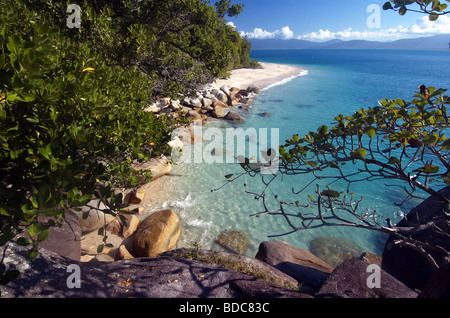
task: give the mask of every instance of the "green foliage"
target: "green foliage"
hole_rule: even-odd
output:
[[[368,181],[381,178],[403,180],[410,186],[412,191],[420,189],[434,195],[437,190],[450,183],[450,141],[445,134],[449,126],[447,107],[450,101],[449,97],[444,94],[446,90],[430,87],[425,89],[423,85],[412,101],[384,99],[380,102],[380,106],[368,109],[361,109],[350,116],[339,115],[335,119],[335,125],[331,128],[322,125],[317,132],[310,132],[301,139],[296,134],[281,147],[282,173],[314,173],[319,179],[324,177],[338,179],[342,178],[350,184],[359,181]],[[345,171],[344,166],[347,162],[357,163],[362,160],[363,166],[357,166],[357,171]],[[331,171],[340,172],[334,175]]]
[[[132,163],[141,162],[156,156],[171,153],[168,145],[174,128],[187,122],[184,117],[158,116],[143,110],[158,96],[174,97],[190,92],[200,83],[205,83],[215,77],[224,76],[241,61],[234,59],[243,42],[237,33],[218,18],[215,9],[202,0],[149,1],[115,1],[97,0],[79,2],[82,12],[80,29],[67,27],[67,2],[58,0],[36,1],[3,0],[0,16],[0,201],[0,246],[4,246],[20,233],[17,244],[30,247],[28,255],[32,258],[38,256],[38,243],[48,238],[50,227],[60,225],[67,209],[79,210],[95,197],[106,206],[105,213],[116,214],[124,207],[121,196],[114,195],[114,187],[132,187],[151,180],[150,170],[138,173],[131,168]],[[5,283],[15,277],[16,273],[8,271],[1,265],[0,283]]]
[[[215,6],[217,13],[218,17],[222,18],[226,15],[229,17],[236,17],[243,11],[244,5],[245,4],[237,4],[231,5],[231,1],[229,0],[221,0],[217,2],[216,2]]]
[[[384,4],[383,9],[386,10],[393,10],[398,11],[400,15],[405,15],[408,11],[425,13],[429,15],[430,21],[435,21],[441,16],[450,13],[450,11],[444,11],[448,8],[448,4],[442,2],[438,0],[390,0]],[[409,8],[413,5],[419,6],[419,9],[413,9]],[[450,2],[449,0],[445,0],[446,2]]]

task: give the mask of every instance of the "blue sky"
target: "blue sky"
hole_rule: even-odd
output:
[[[245,3],[244,12],[237,18],[227,18],[243,35],[246,35],[250,38],[275,38],[290,39],[294,38],[318,41],[328,40],[337,38],[344,40],[361,39],[386,41],[445,33],[450,33],[450,17],[446,16],[442,17],[436,22],[430,22],[427,16],[409,11],[405,16],[400,16],[397,12],[381,10],[385,0],[255,0],[232,0],[232,3]],[[374,19],[375,10],[368,10],[370,5],[376,5],[381,8],[380,19]],[[368,19],[373,23],[380,21],[379,25],[368,25]]]

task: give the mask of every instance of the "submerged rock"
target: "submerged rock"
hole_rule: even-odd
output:
[[[217,238],[217,242],[224,247],[233,252],[240,255],[244,255],[246,252],[250,243],[249,237],[243,231],[235,230],[229,230],[221,233]]]
[[[310,248],[312,253],[323,260],[330,265],[335,267],[342,261],[346,259],[358,258],[364,251],[361,247],[356,244],[340,238],[320,237],[310,242]]]

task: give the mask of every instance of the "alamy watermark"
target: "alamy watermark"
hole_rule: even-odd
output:
[[[370,4],[367,8],[367,13],[371,13],[367,19],[367,27],[371,29],[380,29],[381,27],[381,14],[382,10],[380,6],[377,4]]]
[[[273,174],[279,171],[279,160],[280,132],[278,128],[273,128],[269,129],[265,128],[248,128],[244,130],[243,128],[229,128],[223,129],[211,127],[203,129],[200,124],[195,124],[189,128],[178,128],[173,132],[171,145],[172,149],[172,159],[175,163],[196,164],[206,163],[207,164],[244,164],[249,168],[263,174]],[[198,141],[191,143],[191,139],[197,139]]]
[[[73,288],[80,289],[81,287],[81,271],[80,266],[75,264],[72,264],[67,267],[66,272],[71,274],[67,277],[66,282],[66,284],[69,289],[75,289]]]
[[[78,28],[78,30],[81,26],[81,8],[79,5],[75,4],[69,4],[66,11],[67,13],[71,13],[68,17],[66,21],[66,23],[67,27],[72,29],[74,28]]]

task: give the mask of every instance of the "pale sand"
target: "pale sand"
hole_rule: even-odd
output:
[[[249,85],[254,84],[261,89],[265,88],[270,85],[294,76],[298,76],[306,71],[301,68],[287,65],[270,63],[260,63],[259,64],[264,67],[261,69],[242,69],[232,70],[230,79],[219,79],[212,83],[211,86],[218,89],[224,85],[228,85],[230,87],[236,87],[240,89],[246,89]]]

